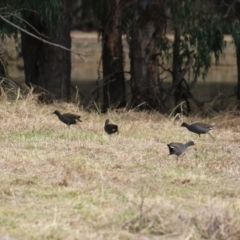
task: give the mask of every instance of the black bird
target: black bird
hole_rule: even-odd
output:
[[[190,146],[195,145],[193,141],[190,141],[184,144],[182,143],[173,143],[175,142],[168,144],[167,145],[169,149],[169,155],[173,154],[177,155],[177,159],[178,161],[178,157]]]
[[[110,124],[108,119],[106,119],[105,122],[104,128],[105,132],[109,134],[109,135],[117,132],[118,134],[118,126],[114,124]]]
[[[212,138],[214,140],[213,136],[211,135],[209,131],[213,129],[213,126],[208,124],[202,123],[198,123],[188,124],[184,122],[183,122],[181,126],[184,127],[185,127],[190,131],[195,133],[199,135],[199,138],[201,134],[205,134],[208,133]]]
[[[53,113],[54,115],[55,113],[58,117],[60,121],[61,121],[70,127],[70,125],[75,124],[78,122],[76,121],[82,122],[79,115],[77,115],[69,113],[62,114],[57,110],[56,109]]]

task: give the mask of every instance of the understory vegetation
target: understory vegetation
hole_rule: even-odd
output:
[[[80,110],[73,104],[59,102],[49,105],[43,105],[36,103],[34,95],[30,94],[26,98],[10,101],[5,97],[0,102],[1,139],[0,164],[1,173],[0,200],[0,237],[8,237],[8,239],[229,239],[240,239],[240,169],[239,165],[240,157],[240,121],[238,113],[233,108],[204,119],[199,115],[187,117],[180,115],[174,118],[157,113],[126,111],[110,112],[106,114],[90,113]],[[209,135],[198,136],[179,126],[183,121],[188,122],[199,121],[214,124],[214,142]],[[196,145],[189,148],[176,162],[176,156],[170,156],[166,144],[172,142],[186,142],[192,139]],[[70,112],[80,114],[83,122],[68,128],[52,112],[57,109],[61,112]],[[120,134],[109,136],[104,132],[103,127],[106,117],[119,126]]]

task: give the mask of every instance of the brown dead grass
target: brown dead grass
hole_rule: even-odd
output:
[[[222,113],[210,119],[195,117],[174,119],[157,113],[153,114],[142,112],[123,111],[119,113],[111,112],[106,115],[81,111],[74,104],[58,103],[49,106],[36,104],[31,94],[28,98],[11,102],[5,99],[0,102],[1,133],[0,138],[0,181],[0,236],[16,239],[240,239],[239,224],[240,200],[240,172],[239,163],[240,121],[236,111]],[[200,137],[180,127],[182,120],[189,122],[198,121],[210,122],[216,126],[212,133],[217,140],[213,141],[208,135]],[[65,112],[80,113],[84,122],[69,129],[51,113],[56,109]],[[193,139],[197,146],[188,149],[177,162],[175,156],[169,156],[166,144],[173,141],[185,142]],[[107,136],[103,130],[103,123],[106,118],[119,125],[120,135]]]

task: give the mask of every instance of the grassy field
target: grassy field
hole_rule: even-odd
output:
[[[103,115],[81,111],[74,104],[56,103],[47,106],[35,103],[34,97],[30,95],[26,99],[9,102],[4,98],[0,103],[1,138],[0,165],[0,239],[85,239],[195,239],[240,239],[240,147],[240,120],[236,111],[228,111],[204,120],[200,116],[172,118],[157,113],[151,114],[144,112],[123,111],[119,113],[113,112]],[[215,128],[211,134],[217,139],[213,141],[209,135],[198,136],[180,127],[182,121],[190,122],[201,121],[214,124]],[[67,128],[52,112],[57,109],[62,112],[71,112],[81,114],[83,123]],[[189,148],[176,162],[176,156],[170,156],[166,144],[175,141],[186,142],[192,139],[196,145]],[[103,130],[103,125],[106,118],[119,125],[120,134],[109,136]]]

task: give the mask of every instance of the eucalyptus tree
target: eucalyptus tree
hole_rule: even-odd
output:
[[[164,31],[166,23],[165,8],[166,0],[140,0],[134,2],[135,9],[130,32],[130,54],[132,91],[132,106],[142,110],[151,109],[160,110],[162,109],[161,98],[162,93],[159,76],[158,58],[157,49],[157,41],[161,36]]]
[[[108,108],[120,108],[125,107],[126,102],[125,89],[124,75],[123,66],[123,56],[122,33],[122,0],[100,0],[98,1],[92,1],[94,10],[100,24],[98,29],[101,35],[102,43],[102,57],[103,77],[105,80],[103,88],[103,112],[107,111]]]
[[[236,91],[237,99],[240,100],[240,33],[240,2],[237,0],[213,0],[214,4],[214,8],[212,8],[212,12],[221,16],[221,26],[217,30],[221,29],[223,30],[225,34],[229,34],[232,36],[233,42],[235,46],[236,51],[237,69],[237,86]]]
[[[40,92],[43,90],[49,93],[50,99],[68,99],[70,96],[70,79],[71,65],[70,52],[58,47],[60,45],[68,49],[71,47],[70,26],[71,21],[70,12],[71,1],[65,0],[53,1],[55,0],[43,0],[39,1],[35,0],[18,1],[10,0],[3,0],[0,4],[0,31],[2,35],[15,35],[16,37],[20,28],[21,37],[22,51],[24,63],[25,79],[27,85],[32,86],[37,86]],[[47,44],[47,42],[52,42],[53,45]]]
[[[184,75],[188,72],[192,71],[192,79],[191,84],[194,84],[201,75],[204,79],[212,63],[212,56],[213,54],[217,63],[225,45],[223,35],[223,24],[221,16],[214,8],[214,2],[207,0],[196,1],[188,0],[174,0],[169,1],[170,13],[170,19],[169,23],[172,29],[174,36],[173,43],[165,38],[166,39],[160,39],[158,47],[159,47],[162,58],[161,66],[163,70],[167,70],[172,76],[172,86],[167,95],[162,102],[164,106],[171,97],[174,96],[176,106],[182,99],[182,94],[186,94],[183,100],[187,100],[187,97],[191,97],[194,102],[199,106],[203,106],[190,94],[188,83],[187,87],[183,87]],[[169,58],[172,62],[172,65],[169,69]],[[190,109],[188,104],[188,106],[188,112]],[[189,91],[185,93],[182,91]]]
[[[134,11],[129,25],[130,39],[131,79],[132,85],[132,103],[134,107],[139,106],[139,109],[152,109],[164,111],[168,109],[167,105],[170,99],[175,98],[176,106],[182,99],[182,92],[179,92],[184,76],[191,71],[193,72],[193,84],[199,76],[205,77],[211,64],[213,52],[217,62],[224,46],[221,17],[214,9],[214,5],[212,1],[200,0],[202,1],[182,0],[132,0],[131,10]],[[170,73],[172,80],[172,85],[170,89],[163,89],[162,85],[164,72]],[[203,106],[189,93],[184,99],[185,101],[190,96],[199,107]],[[172,41],[166,36],[169,32],[174,34],[174,40]]]
[[[227,33],[231,34],[232,37],[236,48],[237,68],[237,89],[236,93],[237,95],[237,99],[240,100],[240,2],[236,0],[231,0],[225,1],[223,2],[218,0],[217,2],[221,12],[223,14],[223,18],[225,22],[225,31],[227,31]]]
[[[132,107],[140,109],[167,111],[167,105],[170,99],[174,97],[176,106],[182,99],[181,85],[184,80],[184,76],[189,72],[193,72],[192,83],[194,84],[200,76],[205,77],[212,63],[212,55],[213,53],[217,62],[223,50],[224,46],[222,24],[223,24],[221,16],[214,8],[214,0],[202,0],[198,1],[186,0],[110,0],[106,1],[102,0],[100,1],[93,1],[95,11],[101,24],[103,63],[103,72],[106,84],[104,90],[104,101],[107,108],[125,98],[123,77],[117,78],[116,72],[121,73],[123,64],[121,35],[123,25],[125,31],[128,35],[130,54],[132,98]],[[162,85],[164,72],[170,73],[172,80],[172,85],[170,89],[166,90]],[[198,101],[190,93],[186,93],[185,100],[189,97],[200,107],[203,105]],[[167,30],[174,34],[174,41],[169,40],[166,35]],[[191,88],[187,84],[187,92]]]

